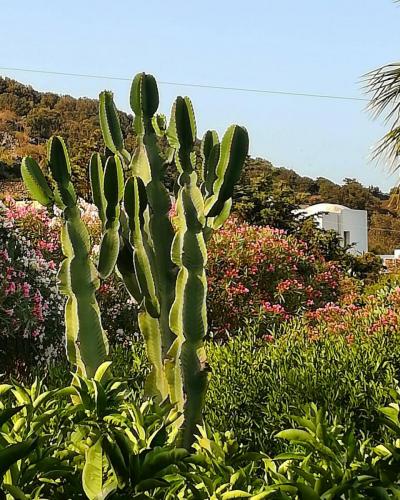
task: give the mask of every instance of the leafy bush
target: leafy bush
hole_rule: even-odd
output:
[[[224,345],[209,344],[207,349],[208,359],[212,372],[206,403],[205,418],[211,428],[219,430],[233,429],[239,440],[254,450],[281,451],[281,444],[274,438],[275,430],[289,426],[290,415],[301,415],[304,404],[313,402],[337,416],[340,422],[347,427],[357,426],[358,432],[379,433],[378,408],[386,404],[400,367],[400,350],[398,333],[388,334],[378,329],[373,336],[358,335],[351,328],[352,342],[348,341],[346,332],[335,332],[310,339],[307,324],[298,320],[294,320],[285,327],[282,336],[275,339],[271,334],[263,340],[257,339],[252,332],[231,339]]]
[[[210,246],[208,269],[209,299],[209,318],[212,330],[218,335],[222,335],[227,330],[233,333],[248,320],[259,318],[261,332],[277,319],[284,319],[303,310],[314,309],[338,298],[339,279],[343,275],[336,265],[312,254],[305,243],[298,241],[295,237],[286,235],[284,231],[270,228],[253,226],[231,219],[222,230],[213,236]]]
[[[299,415],[291,417],[296,427],[282,430],[277,435],[285,452],[274,456],[260,452],[246,453],[231,432],[219,433],[200,428],[192,452],[178,448],[176,439],[180,416],[170,404],[157,405],[149,400],[138,406],[124,380],[110,376],[109,363],[105,363],[98,370],[93,380],[76,376],[73,385],[49,391],[37,381],[31,386],[4,384],[0,386],[0,419],[2,432],[0,442],[0,499],[55,498],[121,499],[136,498],[206,500],[228,500],[232,498],[272,499],[313,499],[397,498],[399,492],[398,439],[400,435],[399,408],[396,402],[381,410],[391,437],[382,441],[359,440],[351,430],[341,427],[334,418],[328,419],[325,411],[311,404]]]

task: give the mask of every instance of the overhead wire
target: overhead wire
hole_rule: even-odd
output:
[[[179,86],[195,88],[210,89],[228,91],[242,92],[264,94],[281,95],[302,97],[334,100],[355,101],[369,102],[369,99],[360,97],[339,95],[314,93],[295,91],[290,91],[252,88],[227,86],[207,84],[180,82],[168,81],[158,81],[159,85],[175,86]],[[0,66],[0,70],[7,71],[17,71],[22,72],[75,77],[109,80],[124,81],[131,81],[131,78],[105,75],[101,75],[66,72],[24,68],[12,67],[4,67]]]

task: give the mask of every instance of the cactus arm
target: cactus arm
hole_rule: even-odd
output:
[[[87,229],[81,218],[75,191],[71,182],[71,168],[67,150],[62,138],[54,137],[48,142],[48,163],[55,185],[55,191],[64,209],[63,214],[64,222],[61,235],[62,248],[65,258],[60,268],[58,276],[60,284],[60,291],[68,297],[65,310],[66,330],[66,347],[69,360],[76,365],[79,372],[91,377],[104,360],[108,352],[108,344],[101,323],[100,314],[95,294],[99,284],[97,271],[90,259],[90,241]]]
[[[80,218],[79,208],[74,210],[69,210],[66,223],[66,236],[69,241],[71,252],[64,262],[59,277],[63,291],[68,295],[65,317],[67,327],[66,336],[67,347],[70,358],[78,367],[78,372],[92,378],[97,369],[105,360],[108,353],[108,345],[105,333],[102,327],[100,313],[95,294],[99,286],[98,272],[89,257],[90,247],[89,237],[86,227]],[[75,349],[75,355],[73,351],[73,345]]]
[[[35,160],[30,157],[25,157],[22,161],[21,168],[21,172],[23,180],[32,198],[45,206],[50,206],[54,200],[53,194],[45,178],[41,169]]]
[[[184,447],[191,447],[197,426],[200,422],[208,378],[208,372],[205,363],[203,340],[207,330],[206,303],[207,284],[205,270],[207,255],[204,234],[206,219],[204,213],[204,198],[197,184],[197,176],[193,166],[193,151],[196,138],[196,126],[190,99],[178,97],[173,107],[168,133],[171,146],[175,148],[175,160],[181,173],[178,179],[179,188],[176,204],[176,231],[171,251],[172,260],[179,269],[175,291],[175,298],[170,315],[170,325],[177,337],[177,343],[180,343],[180,362],[182,371],[185,400],[184,405],[184,425],[182,438]]]
[[[172,109],[170,123],[167,132],[167,137],[171,148],[175,149],[175,160],[177,168],[180,173],[184,171],[191,172],[193,168],[193,146],[196,139],[196,124],[192,104],[189,98],[179,96],[174,103]]]
[[[205,364],[203,340],[207,330],[206,301],[207,286],[205,268],[207,257],[203,231],[205,223],[203,198],[197,183],[197,174],[193,172],[189,175],[182,174],[181,179],[184,183],[180,190],[177,202],[177,209],[178,229],[176,234],[172,251],[172,259],[180,269],[176,284],[175,300],[170,315],[171,328],[182,341],[180,357],[183,377],[183,385],[185,394],[183,443],[187,448],[191,445],[197,425],[201,423],[202,410],[208,378],[208,373]]]
[[[124,146],[124,142],[120,122],[115,104],[114,104],[112,91],[104,91],[100,93],[99,100],[99,117],[100,125],[106,147],[114,154],[120,154],[126,161],[130,162],[130,156]]]
[[[143,335],[145,343],[147,355],[151,366],[151,371],[146,380],[145,387],[145,392],[156,397],[161,400],[164,400],[168,394],[168,385],[164,370],[164,365],[162,357],[162,352],[161,337],[159,333],[159,321],[146,312],[145,311],[141,311],[138,316],[139,328]]]
[[[249,143],[247,131],[242,127],[235,125],[231,125],[227,130],[221,142],[219,159],[215,171],[215,179],[212,185],[212,191],[206,200],[205,205],[205,214],[209,217],[214,217],[218,215],[223,208],[226,201],[232,197],[234,186],[240,176],[243,165],[248,152],[248,147]]]
[[[144,212],[148,208],[145,188],[143,183],[139,177],[132,177],[126,181],[125,189],[124,202],[125,211],[128,217],[128,221],[130,232],[130,242],[134,250],[133,253],[135,270],[140,291],[144,298],[144,306],[153,318],[159,317],[160,311],[160,306],[156,291],[156,285],[154,269],[154,255],[151,248],[146,241],[147,237],[144,230]]]
[[[131,244],[126,240],[124,236],[120,236],[120,250],[118,256],[116,265],[119,272],[122,278],[126,288],[130,294],[138,304],[141,304],[143,300],[143,296],[140,290],[139,284],[136,277],[133,259],[133,250]]]
[[[209,177],[210,169],[215,171],[216,163],[213,169],[212,162],[210,165],[210,160],[212,160],[212,156],[211,156],[213,148],[217,145],[219,145],[219,141],[217,132],[213,130],[208,130],[204,135],[201,144],[200,152],[202,161],[201,163],[200,176],[201,181],[204,183],[207,179]]]
[[[117,155],[108,157],[104,172],[104,197],[106,202],[105,211],[105,230],[101,241],[98,267],[99,273],[102,278],[108,277],[114,269],[118,257],[120,238],[119,233],[120,203],[122,199],[124,190],[124,183],[122,166],[120,158]]]
[[[92,196],[93,201],[97,208],[100,220],[104,229],[105,221],[105,208],[106,202],[104,194],[104,173],[101,156],[99,153],[94,153],[91,157],[89,164],[89,174]]]
[[[169,327],[169,312],[174,299],[175,282],[177,271],[171,259],[170,250],[174,235],[173,227],[169,217],[171,203],[169,195],[163,183],[164,167],[159,151],[156,134],[153,125],[156,120],[161,128],[165,130],[165,119],[161,116],[154,116],[159,104],[158,90],[154,77],[141,73],[134,78],[131,90],[131,107],[135,114],[135,127],[137,134],[138,147],[132,159],[131,165],[133,174],[141,179],[145,185],[148,203],[147,240],[153,249],[156,265],[153,269],[155,274],[154,280],[157,284],[157,292],[160,303],[160,334],[162,338],[162,349],[165,356],[175,338]]]
[[[207,229],[211,230],[210,237],[213,230],[216,230],[222,227],[225,222],[228,218],[230,214],[232,206],[232,202],[233,202],[232,198],[228,198],[230,199],[226,200],[220,212],[217,216],[213,217],[207,217]],[[206,239],[207,241],[207,236]]]

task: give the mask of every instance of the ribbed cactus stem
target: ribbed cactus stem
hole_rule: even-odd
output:
[[[67,150],[63,140],[59,137],[52,137],[48,144],[48,164],[54,185],[54,191],[50,188],[40,169],[31,158],[24,158],[22,166],[22,171],[25,183],[32,197],[44,205],[49,206],[54,202],[63,210],[63,223],[61,231],[61,244],[63,253],[65,257],[60,267],[58,275],[60,292],[67,296],[65,308],[65,331],[67,356],[70,362],[76,366],[78,373],[90,377],[94,376],[97,369],[105,360],[108,353],[108,344],[101,322],[100,313],[96,298],[96,291],[99,286],[98,272],[91,260],[90,253],[90,238],[86,227],[81,218],[81,214],[77,202],[77,197],[71,181],[71,167]]]
[[[202,163],[199,183],[195,168],[196,123],[190,98],[179,96],[173,106],[168,127],[164,116],[156,114],[159,102],[158,90],[154,77],[141,72],[133,80],[130,97],[131,107],[135,115],[134,122],[137,144],[135,152],[131,155],[126,152],[116,109],[110,92],[103,92],[100,97],[100,119],[104,140],[108,149],[124,162],[129,162],[131,176],[126,182],[119,229],[119,252],[116,265],[128,290],[140,306],[139,321],[152,369],[146,385],[147,392],[163,399],[166,395],[184,412],[183,443],[188,448],[192,444],[197,425],[201,423],[202,411],[207,386],[208,374],[203,343],[207,330],[206,300],[207,286],[205,269],[207,260],[206,243],[213,231],[221,226],[229,215],[232,203],[233,187],[240,174],[248,149],[248,139],[246,129],[231,125],[220,143],[216,131],[206,131],[201,148]],[[178,172],[176,196],[176,216],[170,220],[171,197],[164,185],[165,166],[160,153],[159,139],[167,137],[169,144],[168,162],[174,162]],[[100,213],[104,213],[103,242],[107,232],[107,210],[103,211],[104,201],[98,187],[103,183],[106,190],[97,157],[93,162],[93,194]],[[104,273],[101,265],[102,276],[110,272],[110,265]],[[43,185],[40,194],[46,198]]]

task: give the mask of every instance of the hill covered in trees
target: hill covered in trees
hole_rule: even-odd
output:
[[[269,161],[259,158],[249,158],[236,194],[236,211],[249,222],[278,227],[291,231],[293,222],[292,210],[302,205],[324,202],[337,203],[356,209],[367,209],[369,218],[369,250],[379,254],[390,253],[400,245],[400,208],[397,188],[389,194],[382,193],[378,187],[373,186],[365,187],[355,179],[344,179],[343,184],[339,185],[323,177],[314,179],[302,176],[292,170],[274,167]],[[9,78],[0,78],[0,179],[16,179],[20,176],[19,167],[22,157],[29,154],[41,162],[45,156],[45,142],[53,134],[63,135],[70,150],[74,177],[81,195],[85,197],[88,193],[87,165],[90,151],[100,151],[103,147],[98,117],[98,100],[82,98],[40,92]],[[132,116],[120,111],[121,126],[130,150],[134,146],[135,138],[132,126]]]

